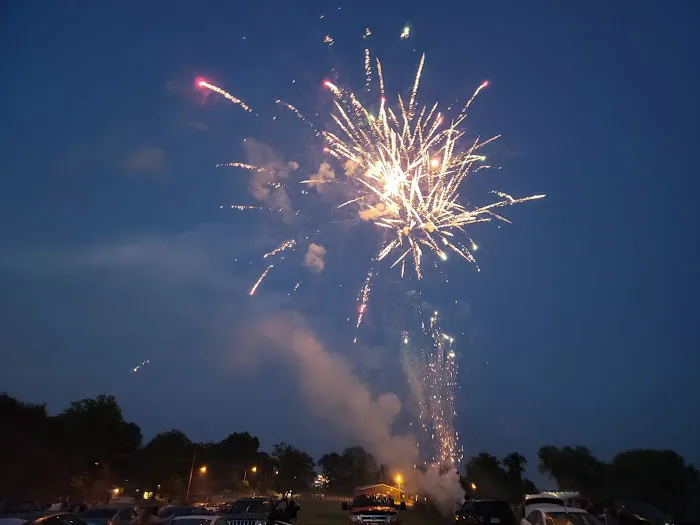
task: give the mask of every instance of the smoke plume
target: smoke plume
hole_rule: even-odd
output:
[[[382,203],[380,203],[375,206],[363,209],[359,213],[360,219],[368,221],[372,220],[388,215],[391,211]]]
[[[298,169],[299,165],[293,161],[285,163],[282,157],[275,153],[269,145],[247,137],[244,143],[244,147],[248,163],[263,168],[259,171],[252,171],[249,181],[249,189],[252,195],[258,200],[267,203],[270,207],[281,210],[287,218],[292,215],[293,211],[290,199],[282,182],[287,179],[290,173]]]
[[[340,354],[327,350],[298,314],[289,312],[270,315],[245,325],[236,356],[241,364],[255,365],[258,360],[283,360],[296,370],[300,389],[309,409],[345,437],[353,440],[368,450],[382,463],[398,469],[403,473],[408,487],[428,494],[445,514],[453,512],[455,502],[461,502],[463,497],[458,478],[454,471],[443,474],[433,467],[422,473],[414,468],[419,459],[416,437],[409,435],[397,435],[392,432],[392,426],[403,405],[395,393],[374,394],[355,374],[351,366]]]
[[[312,174],[309,179],[308,186],[315,189],[318,193],[323,193],[330,183],[335,180],[336,176],[330,164],[322,162],[317,173]]]
[[[326,250],[321,244],[311,243],[309,246],[304,258],[304,266],[316,273],[319,273],[323,271],[325,267],[325,258]]]

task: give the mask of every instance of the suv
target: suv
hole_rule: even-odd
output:
[[[456,520],[467,525],[517,525],[516,519],[509,505],[506,501],[498,500],[466,500],[461,509],[456,512]]]

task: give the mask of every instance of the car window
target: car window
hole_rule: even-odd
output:
[[[472,502],[465,502],[463,506],[462,512],[465,514],[469,514],[473,513],[474,509],[474,506]]]
[[[474,510],[474,514],[478,516],[488,518],[490,523],[496,524],[499,523],[502,525],[515,525],[515,518],[509,504],[505,501],[477,501],[473,503]]]

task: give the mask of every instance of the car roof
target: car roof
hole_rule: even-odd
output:
[[[525,495],[525,501],[532,499],[546,498],[550,499],[554,499],[558,500],[563,501],[562,498],[556,495],[549,493],[538,493],[536,494],[529,494]]]

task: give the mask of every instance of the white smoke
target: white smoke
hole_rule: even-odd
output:
[[[464,495],[455,472],[440,475],[436,468],[423,473],[414,468],[419,459],[417,442],[413,435],[395,435],[391,428],[403,405],[395,393],[374,394],[369,387],[356,376],[350,364],[340,354],[327,350],[298,314],[289,312],[270,315],[246,325],[242,333],[242,344],[238,344],[236,356],[241,363],[254,364],[258,360],[286,360],[296,370],[300,388],[310,410],[345,437],[354,440],[369,451],[382,463],[400,470],[404,475],[408,490],[414,489],[428,494],[444,513],[452,512],[456,502],[461,502]]]
[[[318,193],[323,193],[330,183],[335,180],[336,176],[330,164],[322,162],[317,173],[312,174],[309,179],[308,186],[315,189]]]
[[[282,182],[288,178],[289,174],[299,168],[299,164],[293,161],[285,163],[282,157],[274,152],[269,145],[247,137],[244,143],[247,161],[252,165],[260,167],[262,171],[252,171],[249,181],[249,189],[251,193],[257,200],[265,202],[272,208],[279,209],[289,218],[293,213],[291,202]]]
[[[389,209],[385,204],[380,202],[375,206],[363,209],[359,213],[360,219],[368,221],[376,219],[382,217],[391,213]]]
[[[323,271],[325,267],[325,258],[326,250],[321,244],[311,243],[309,246],[304,258],[304,266],[314,272],[319,273]]]

